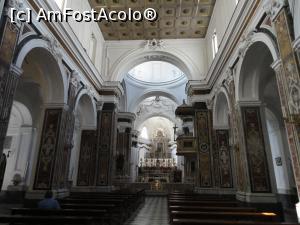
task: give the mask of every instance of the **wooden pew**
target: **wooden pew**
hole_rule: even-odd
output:
[[[171,215],[170,216],[172,221],[175,219],[189,219],[210,220],[220,220],[241,221],[254,221],[275,222],[279,222],[281,218],[277,215],[273,213],[269,214],[250,212],[210,212],[188,211],[171,211]]]
[[[196,200],[169,200],[168,202],[169,206],[178,206],[183,205],[200,206],[204,206],[221,207],[236,207],[240,204],[238,202],[234,201],[214,201]]]
[[[112,217],[106,210],[101,210],[81,209],[77,210],[71,209],[63,209],[59,210],[49,209],[24,208],[12,208],[11,211],[12,215],[34,216],[47,216],[45,217],[54,216],[60,216],[65,217],[63,216],[80,217],[90,217],[96,222],[100,224],[105,224],[110,225],[119,224],[117,220]]]
[[[196,206],[185,205],[181,206],[180,205],[178,206],[169,206],[169,211],[194,211],[207,212],[211,211],[218,212],[257,212],[257,209],[252,207],[222,207]]]
[[[283,224],[279,222],[258,222],[248,221],[244,221],[220,220],[206,220],[188,219],[175,219],[172,221],[172,225],[298,225],[300,224],[292,223],[285,223]]]
[[[26,216],[6,215],[1,215],[0,218],[0,224],[21,225],[34,225],[32,224],[41,225],[96,225],[94,222],[92,217],[82,217],[56,216],[47,217],[45,216]]]

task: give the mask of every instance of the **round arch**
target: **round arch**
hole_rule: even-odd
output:
[[[143,118],[145,119],[139,123],[136,123],[135,126],[136,130],[140,130],[139,129],[143,122],[151,118],[156,117],[162,117],[171,121],[172,122],[177,124],[178,126],[176,119],[175,121],[175,116],[174,118],[167,114],[166,114],[152,113],[154,114],[150,114]]]
[[[140,103],[144,100],[150,97],[156,96],[160,96],[168,98],[175,102],[178,105],[180,105],[180,100],[175,96],[171,93],[168,92],[164,90],[165,91],[159,90],[147,90],[149,91],[145,91],[139,98],[138,97],[135,101],[131,102],[130,106],[128,106],[128,110],[132,112],[134,112]],[[133,110],[130,110],[131,109]]]
[[[222,87],[216,96],[215,100],[214,101],[214,105],[213,110],[214,108],[213,115],[213,127],[216,129],[228,129],[229,127],[229,123],[228,116],[231,110],[229,102],[230,102],[228,93],[227,92],[224,87]]]
[[[242,59],[240,63],[238,64],[236,72],[236,87],[235,92],[236,100],[239,101],[245,100],[249,100],[250,99],[245,99],[241,96],[241,92],[243,79],[243,74],[244,76],[243,70],[247,62],[248,54],[249,56],[249,51],[255,47],[252,46],[257,46],[255,45],[259,44],[269,50],[268,51],[272,58],[273,62],[279,59],[279,53],[277,49],[276,44],[271,38],[269,35],[259,32],[261,33],[254,33],[252,37],[251,38],[251,44],[247,47],[245,51],[245,55]],[[253,88],[253,92],[258,91],[254,89],[259,87],[255,86],[256,81],[258,83],[257,76],[255,81],[253,78],[251,85]]]
[[[75,107],[75,111],[80,118],[80,124],[83,129],[87,128],[90,129],[96,129],[97,125],[97,115],[96,104],[92,97],[89,95],[87,90],[85,89],[82,91],[81,91],[77,97]]]
[[[56,58],[49,49],[49,43],[42,39],[32,39],[25,44],[18,53],[15,59],[15,64],[18,68],[22,68],[26,57],[29,55],[36,55],[34,59],[35,59],[35,63],[39,63],[43,68],[43,72],[45,72],[45,78],[47,79],[50,86],[49,91],[50,91],[48,101],[52,103],[67,103],[67,97],[68,99],[67,92],[68,86],[67,75],[65,74],[65,70],[61,60],[56,60]]]
[[[184,72],[188,79],[192,80],[193,75],[200,74],[200,72],[193,64],[193,63],[187,56],[180,52],[172,53],[165,51],[145,51],[142,49],[138,50],[134,50],[123,56],[111,67],[114,68],[111,73],[111,79],[114,81],[121,81],[124,77],[131,69],[140,64],[145,62],[152,61],[162,61],[170,63],[176,66]]]

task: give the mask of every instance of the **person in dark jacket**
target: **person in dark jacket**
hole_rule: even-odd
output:
[[[51,191],[47,191],[45,194],[44,199],[39,202],[38,204],[38,208],[43,209],[59,209],[61,208],[57,200],[53,198],[53,192]]]

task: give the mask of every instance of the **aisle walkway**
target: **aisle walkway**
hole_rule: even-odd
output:
[[[137,211],[135,216],[129,220],[126,224],[127,225],[169,225],[168,220],[167,197],[147,197],[144,206]]]

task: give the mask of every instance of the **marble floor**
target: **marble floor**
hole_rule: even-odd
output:
[[[127,222],[126,225],[169,225],[169,221],[167,203],[167,198],[165,197],[147,197],[144,205],[139,209],[137,211]]]

